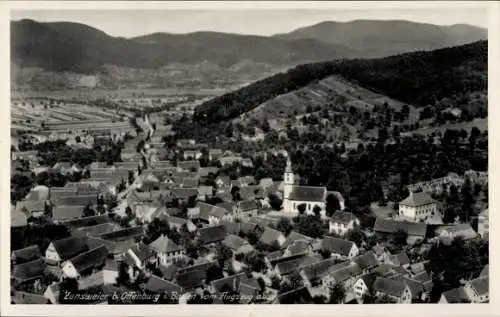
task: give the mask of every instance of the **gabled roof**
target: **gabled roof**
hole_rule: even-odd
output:
[[[46,205],[45,201],[38,201],[25,200],[17,202],[16,207],[16,211],[26,213],[38,212],[42,212],[45,211],[45,207]]]
[[[400,266],[410,264],[410,261],[407,254],[403,251],[399,253],[394,255],[392,255],[390,256],[390,260],[394,265],[398,265]]]
[[[105,215],[101,215],[86,217],[76,219],[63,222],[64,225],[69,228],[78,228],[97,225],[100,224],[112,222],[107,214],[103,214]]]
[[[155,275],[150,275],[152,276],[148,279],[147,283],[143,284],[141,288],[148,291],[156,293],[165,293],[169,294],[174,293],[174,292],[179,293],[182,291],[182,287],[176,284],[170,282],[159,277]]]
[[[427,230],[427,225],[424,223],[418,223],[403,221],[397,221],[388,219],[376,218],[374,226],[374,231],[378,232],[389,233],[393,233],[399,230],[402,230],[408,233],[408,235],[415,236],[425,237]]]
[[[304,274],[309,280],[316,278],[321,278],[329,274],[329,273],[339,269],[345,266],[349,265],[349,262],[344,262],[336,264],[337,261],[333,258],[330,258],[323,260],[303,268]]]
[[[194,169],[198,170],[200,167],[200,162],[197,160],[191,160],[189,161],[181,161],[177,163],[177,167],[181,168],[182,169],[190,171],[190,170]]]
[[[196,178],[183,178],[182,182],[182,186],[185,188],[193,188],[198,187],[199,183],[199,180]]]
[[[97,237],[110,232],[116,231],[121,229],[121,228],[118,224],[114,223],[104,223],[96,225],[79,228],[78,227],[78,232],[86,236],[95,236]]]
[[[300,186],[293,186],[291,192],[289,196],[289,200],[301,201],[314,202],[324,202],[326,193],[326,188],[324,187]]]
[[[11,223],[10,221],[11,227],[20,227],[27,226],[27,217],[25,213],[19,211],[13,210],[11,212]]]
[[[377,277],[373,285],[373,289],[376,293],[377,291],[390,296],[398,297],[398,298],[402,296],[404,291],[406,287],[405,283],[401,281],[382,277]]]
[[[12,275],[17,281],[21,282],[31,280],[43,276],[45,271],[46,265],[45,261],[41,258],[32,261],[23,263],[24,264],[15,265],[12,270]]]
[[[425,292],[425,290],[422,283],[418,281],[416,281],[407,277],[402,277],[401,280],[402,281],[408,286],[410,290],[412,295],[412,299],[418,299],[420,295],[421,294]]]
[[[202,285],[206,277],[206,269],[195,269],[193,270],[187,271],[180,273],[179,274],[179,270],[176,277],[176,281],[178,285],[185,289],[191,289]]]
[[[148,247],[148,246],[141,242],[137,243],[131,247],[130,247],[129,251],[133,253],[140,261],[144,261],[145,260],[151,255],[151,251]]]
[[[245,201],[241,201],[238,203],[240,211],[242,212],[246,212],[258,209],[258,205],[256,201],[254,200],[243,200]]]
[[[15,291],[13,298],[12,296],[12,301],[16,304],[37,304],[42,305],[49,304],[49,300],[42,295],[38,294],[25,292],[21,291]]]
[[[165,253],[176,252],[181,250],[184,248],[175,243],[170,239],[167,237],[163,235],[161,235],[161,236],[150,244],[149,243],[149,248],[153,251],[157,253]]]
[[[173,280],[177,271],[177,266],[173,264],[167,265],[167,266],[160,264],[158,268],[162,274],[163,278],[167,280]]]
[[[436,234],[439,235],[446,232],[451,233],[456,237],[459,236],[465,239],[471,239],[476,238],[478,234],[476,232],[469,223],[464,223],[462,224],[455,224],[451,225],[439,226],[436,230]]]
[[[259,241],[263,243],[268,245],[272,245],[273,243],[278,242],[279,237],[284,237],[283,233],[277,230],[273,229],[269,227],[265,227],[263,232],[259,239]]]
[[[212,196],[213,194],[213,187],[211,186],[198,186],[198,194],[201,195]]]
[[[362,272],[359,266],[355,263],[350,263],[347,265],[339,266],[337,269],[336,266],[331,270],[330,275],[337,283],[341,283],[344,282],[350,278],[357,276]]]
[[[196,188],[173,188],[171,189],[170,190],[171,194],[176,198],[180,198],[185,199],[190,198],[188,197],[198,196],[198,189]]]
[[[419,192],[417,193],[410,193],[410,195],[399,203],[399,205],[402,205],[411,207],[415,207],[436,203],[436,201],[428,194],[424,192]]]
[[[230,287],[237,286],[234,288],[238,289],[240,284],[240,282],[245,275],[245,273],[240,273],[233,275],[215,280],[211,282],[212,287],[214,288],[216,292],[220,292],[225,284],[229,285]]]
[[[374,282],[375,282],[376,278],[377,278],[377,274],[375,273],[369,273],[361,276],[360,278],[365,284],[367,288],[371,290]]]
[[[290,274],[294,272],[298,272],[301,268],[314,264],[320,261],[316,258],[311,256],[303,256],[301,257],[296,257],[290,260],[276,263],[276,266],[282,276],[285,275]]]
[[[228,234],[230,235],[227,235],[223,242],[223,244],[232,249],[235,250],[239,249],[242,246],[249,243],[246,240],[238,236],[233,234]]]
[[[487,264],[482,270],[480,274],[480,277],[488,277],[489,275],[489,265]]]
[[[338,238],[329,236],[327,236],[323,238],[322,243],[322,248],[331,252],[335,254],[339,254],[343,256],[348,256],[352,248],[355,244],[355,243],[351,241]]]
[[[134,227],[122,229],[103,234],[99,238],[107,240],[123,240],[130,239],[143,234],[143,227],[141,226],[136,226],[138,227]]]
[[[379,264],[375,256],[372,252],[368,252],[364,254],[356,256],[353,260],[362,270],[370,268],[375,267]]]
[[[75,219],[83,217],[85,206],[71,206],[59,205],[52,209],[52,219],[55,221],[62,221]]]
[[[69,260],[74,266],[78,273],[81,273],[91,268],[95,268],[104,265],[106,261],[108,255],[108,251],[105,246],[101,246],[94,249],[90,250],[75,257]]]
[[[59,255],[62,261],[73,257],[83,252],[86,252],[88,249],[85,239],[77,237],[72,236],[70,237],[58,240],[52,241],[52,244]]]
[[[233,212],[235,204],[230,202],[220,202],[222,203],[217,203],[216,206],[219,207],[223,208],[228,212]]]
[[[41,258],[41,253],[39,248],[38,245],[32,245],[22,249],[14,250],[12,253],[12,257],[16,259],[16,264],[19,264],[35,260]]]
[[[56,204],[57,205],[76,206],[80,206],[93,205],[97,204],[97,194],[93,194],[89,195],[80,195],[64,196],[59,198],[55,201],[52,202]]]
[[[224,226],[215,226],[213,227],[202,228],[198,231],[199,235],[199,240],[205,244],[207,244],[224,240],[226,236],[226,231]]]

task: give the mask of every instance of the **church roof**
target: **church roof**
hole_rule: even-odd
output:
[[[289,200],[301,201],[322,202],[324,201],[326,192],[326,188],[324,187],[301,186],[293,186],[291,192],[289,196]]]
[[[422,192],[417,192],[419,193],[410,193],[410,194],[407,198],[400,202],[400,206],[401,205],[412,207],[416,207],[430,204],[435,203],[435,201],[431,196],[426,193]]]

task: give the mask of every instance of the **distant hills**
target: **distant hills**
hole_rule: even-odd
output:
[[[198,121],[217,122],[236,118],[277,97],[300,89],[308,85],[316,83],[330,76],[337,75],[342,77],[361,87],[366,88],[399,101],[419,107],[432,105],[446,98],[456,98],[472,92],[481,92],[487,90],[487,71],[488,45],[487,41],[479,41],[471,44],[425,52],[421,51],[377,59],[338,60],[300,65],[286,72],[269,77],[237,90],[212,99],[196,108],[194,119]]]
[[[106,84],[111,89],[115,85],[132,85],[137,84],[161,87],[189,84],[195,87],[215,86],[230,83],[249,82],[300,64],[341,59],[378,57],[414,50],[430,50],[447,46],[459,45],[486,38],[486,30],[466,25],[446,27],[403,21],[355,21],[348,23],[326,22],[289,33],[269,37],[209,32],[199,32],[184,34],[156,33],[133,38],[114,37],[87,25],[68,22],[41,23],[33,20],[11,21],[11,60],[13,67],[13,80],[19,84],[50,85],[46,83],[57,82],[57,86],[64,86],[66,81],[62,73],[90,74],[99,76],[97,82]],[[36,70],[23,73],[23,69]]]
[[[399,20],[376,21],[372,20],[357,20],[349,22],[323,22],[312,26],[301,28],[285,34],[278,34],[273,37],[288,40],[313,39],[332,44],[346,46],[356,50],[367,52],[366,57],[379,57],[420,50],[430,50],[452,46],[456,46],[487,39],[487,29],[464,24],[460,24],[449,26],[442,26]]]

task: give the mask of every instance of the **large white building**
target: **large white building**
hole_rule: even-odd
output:
[[[288,158],[284,174],[283,202],[284,212],[299,214],[299,205],[304,205],[305,209],[304,213],[309,214],[314,214],[314,209],[317,205],[319,207],[321,216],[325,216],[325,212],[327,191],[326,187],[301,186],[295,185],[295,179],[290,159]]]
[[[415,193],[411,192],[409,196],[399,203],[399,216],[404,219],[417,222],[419,221],[423,221],[436,215],[438,215],[437,203],[429,194],[422,192]]]

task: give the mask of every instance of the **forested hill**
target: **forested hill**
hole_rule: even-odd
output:
[[[488,41],[479,41],[470,44],[436,50],[428,52],[416,52],[369,60],[356,59],[352,60],[340,60],[300,65],[290,70],[259,81],[235,91],[210,100],[199,106],[196,110],[194,120],[201,121],[216,122],[234,118],[256,107],[260,104],[277,96],[300,88],[331,75],[337,74],[362,86],[406,103],[420,107],[433,104],[439,100],[469,91],[479,91],[487,89],[487,61]]]

